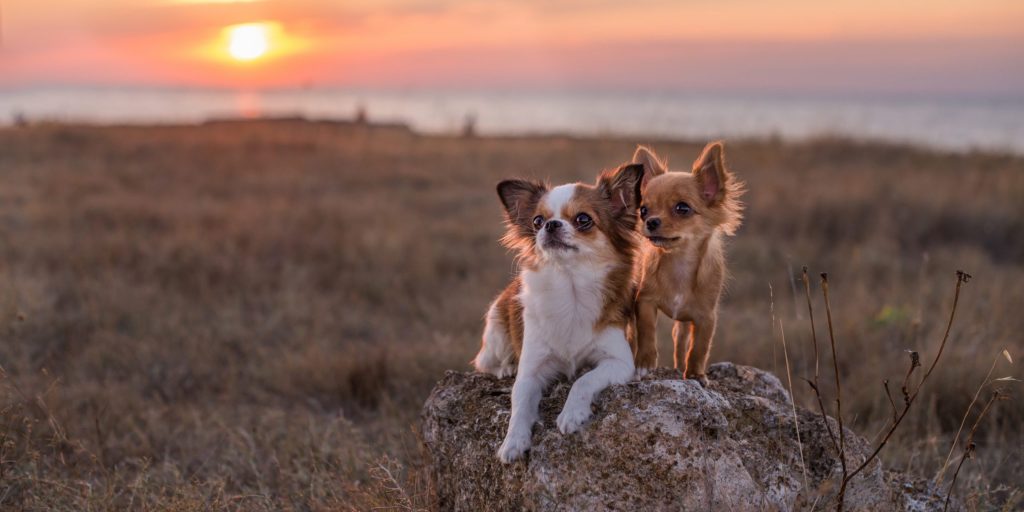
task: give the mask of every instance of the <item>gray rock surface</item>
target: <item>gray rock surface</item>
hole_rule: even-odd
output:
[[[594,401],[594,416],[580,432],[566,437],[554,425],[570,386],[568,382],[555,383],[541,402],[541,421],[533,430],[533,446],[524,459],[505,466],[495,456],[508,424],[512,378],[498,379],[485,374],[448,372],[429,397],[423,409],[423,437],[431,459],[431,472],[442,510],[789,510],[833,508],[840,465],[819,414],[797,408],[806,474],[803,470],[789,394],[774,375],[754,368],[719,362],[709,368],[710,386],[704,389],[694,381],[681,380],[675,370],[659,370],[643,380],[609,388]],[[845,501],[847,510],[941,510],[943,495],[928,485],[885,470],[876,462],[852,482]],[[868,442],[847,429],[847,461],[853,468],[871,452]]]

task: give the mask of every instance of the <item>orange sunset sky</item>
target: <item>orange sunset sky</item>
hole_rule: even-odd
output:
[[[1018,96],[1024,94],[1024,0],[945,0],[863,1],[755,0],[631,1],[583,0],[455,1],[395,0],[373,1],[275,0],[0,0],[0,88],[21,88],[39,85],[138,85],[263,88],[309,86],[480,88],[590,88],[594,89],[932,93]],[[265,46],[233,40],[229,26],[254,22]],[[232,42],[254,52],[246,61],[232,55]]]

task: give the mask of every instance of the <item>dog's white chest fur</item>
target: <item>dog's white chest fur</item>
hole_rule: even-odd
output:
[[[548,264],[536,270],[524,271],[522,278],[524,286],[520,296],[524,309],[524,342],[538,346],[524,347],[524,351],[534,352],[555,366],[554,370],[571,376],[583,364],[588,362],[598,334],[594,329],[604,307],[605,298],[603,289],[608,271],[607,266],[598,264],[567,266]]]

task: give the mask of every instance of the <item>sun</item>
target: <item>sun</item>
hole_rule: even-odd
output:
[[[274,66],[282,65],[291,57],[309,52],[314,46],[314,40],[302,33],[288,30],[280,21],[269,19],[262,20],[249,20],[244,23],[221,26],[215,32],[211,32],[204,42],[189,51],[190,55],[205,61],[228,67],[235,72],[243,73],[247,76],[254,77]]]
[[[264,24],[255,23],[232,26],[228,28],[228,52],[235,59],[239,61],[252,61],[265,55],[270,48],[270,40],[268,27]]]

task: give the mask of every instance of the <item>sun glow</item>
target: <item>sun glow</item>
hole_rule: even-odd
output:
[[[301,27],[290,31],[281,21],[270,19],[248,21],[244,23],[222,26],[213,30],[196,33],[194,39],[201,42],[194,47],[177,50],[176,56],[184,60],[191,60],[210,66],[204,73],[234,83],[269,83],[275,80],[283,70],[295,68],[295,58],[305,58],[316,49],[315,40]]]
[[[235,59],[241,61],[252,61],[265,55],[271,47],[270,31],[267,25],[260,23],[252,23],[228,27],[228,52]]]

